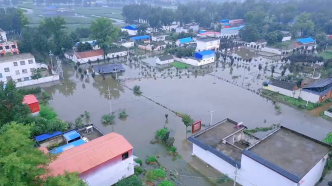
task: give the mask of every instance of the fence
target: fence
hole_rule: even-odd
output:
[[[60,79],[59,76],[60,75],[52,75],[54,76],[43,77],[39,79],[26,81],[21,82],[17,82],[16,85],[16,87],[21,87],[34,85],[39,84],[46,83],[54,81],[58,81]]]

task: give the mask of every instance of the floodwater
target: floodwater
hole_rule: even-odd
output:
[[[329,103],[328,103],[322,106],[316,108],[312,110],[308,111],[309,114],[315,117],[319,117],[321,113],[327,110],[328,110],[328,109],[332,104],[332,102],[331,102]]]
[[[229,118],[238,122],[242,122],[249,128],[267,126],[278,123],[317,139],[322,140],[332,128],[331,123],[319,117],[314,117],[290,107],[281,104],[282,114],[278,114],[271,102],[242,87],[243,78],[237,78],[235,84],[226,81],[236,74],[244,77],[244,85],[251,83],[249,89],[258,90],[262,82],[270,76],[269,72],[257,79],[257,73],[264,74],[252,65],[250,71],[241,67],[233,67],[233,74],[229,74],[230,68],[223,69],[219,66],[216,73],[216,84],[213,84],[214,80],[213,72],[203,76],[195,75],[185,70],[179,71],[180,77],[174,74],[178,73],[174,69],[160,71],[145,67],[134,62],[123,67],[127,70],[122,74],[118,74],[118,78],[123,80],[122,83],[131,88],[136,85],[140,86],[144,96],[135,96],[132,91],[116,82],[111,76],[102,77],[98,75],[94,80],[90,77],[81,80],[74,68],[69,66],[64,66],[64,80],[59,84],[54,84],[44,88],[46,92],[52,95],[53,99],[49,102],[62,120],[72,122],[85,111],[89,111],[91,116],[91,122],[104,133],[116,132],[124,136],[134,146],[134,154],[144,161],[148,155],[158,155],[161,163],[167,170],[176,172],[179,178],[175,180],[176,185],[213,185],[213,180],[221,175],[218,172],[196,158],[191,156],[192,146],[186,139],[186,130],[180,118],[168,109],[188,114],[195,120],[202,120],[203,124],[209,125],[210,119],[209,111],[213,110],[213,123]],[[171,156],[167,155],[165,146],[149,143],[154,137],[156,131],[164,126],[174,131],[176,140],[174,144],[182,158],[173,161]],[[101,116],[114,111],[116,115],[124,108],[129,116],[126,120],[116,119],[116,124],[105,126],[101,123]],[[111,102],[108,98],[109,95],[108,89],[110,89]],[[169,115],[168,120],[165,119],[165,114]],[[156,102],[149,101],[145,96]],[[231,181],[224,186],[231,185]],[[156,76],[151,78],[145,76]],[[202,175],[208,176],[208,179]]]

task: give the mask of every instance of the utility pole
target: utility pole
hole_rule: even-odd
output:
[[[108,88],[109,102],[110,111],[110,115],[112,115],[112,109],[111,98],[111,94],[109,86]],[[113,125],[115,124],[112,124],[112,132],[114,132],[114,126]]]
[[[236,163],[236,168],[234,181],[234,185],[232,186],[236,186],[237,172],[238,170],[237,165]]]
[[[245,75],[245,67],[244,69],[244,73],[243,77],[242,86],[243,86]]]
[[[210,125],[209,126],[213,125],[212,124],[213,112],[215,111],[208,111],[210,114]]]

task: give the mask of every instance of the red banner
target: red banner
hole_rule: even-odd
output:
[[[192,126],[192,134],[193,134],[201,130],[201,120],[198,121],[193,123]]]

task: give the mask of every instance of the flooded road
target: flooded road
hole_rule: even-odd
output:
[[[85,111],[89,111],[91,116],[91,122],[104,133],[116,132],[124,136],[134,147],[134,154],[144,161],[148,155],[158,155],[160,163],[168,169],[178,172],[179,179],[175,181],[178,185],[208,185],[213,185],[215,178],[220,177],[219,173],[196,158],[191,156],[192,146],[186,139],[186,129],[180,118],[169,110],[159,105],[160,104],[172,110],[190,115],[195,120],[201,119],[204,124],[208,125],[210,121],[210,115],[207,111],[214,110],[212,124],[227,118],[243,123],[249,128],[267,126],[280,123],[285,126],[320,140],[332,129],[331,123],[319,117],[314,117],[280,103],[282,114],[278,114],[271,102],[248,90],[217,78],[213,85],[214,78],[212,75],[196,76],[184,70],[180,72],[181,77],[176,76],[174,70],[166,70],[159,72],[134,63],[123,66],[127,70],[122,74],[118,74],[119,78],[124,80],[125,85],[131,88],[136,85],[140,85],[143,95],[158,103],[157,104],[141,96],[134,95],[132,91],[120,85],[109,75],[104,79],[100,76],[85,78],[81,80],[74,68],[69,66],[64,66],[64,80],[59,84],[55,84],[44,88],[46,92],[52,95],[53,99],[49,102],[62,120],[72,122]],[[182,158],[173,161],[171,156],[167,155],[167,149],[162,145],[149,143],[155,137],[155,131],[165,126],[175,132],[175,146]],[[102,115],[115,111],[116,117],[123,108],[129,116],[126,120],[121,120],[117,117],[114,125],[104,126],[101,122]],[[244,84],[248,83],[261,72],[256,68],[245,72]],[[233,75],[229,74],[229,67],[224,70],[218,67],[216,75],[231,80]],[[257,89],[261,86],[261,81],[268,79],[263,77],[249,87],[254,88],[254,84]],[[244,68],[233,68],[233,74],[243,74]],[[155,75],[157,78],[143,78],[146,74]],[[242,83],[243,79],[237,78],[238,85]],[[169,115],[167,123],[165,119],[165,114]],[[110,87],[111,101],[108,99]],[[233,185],[229,182],[225,186]],[[269,77],[269,71],[265,75]],[[210,177],[206,179],[203,175]]]

